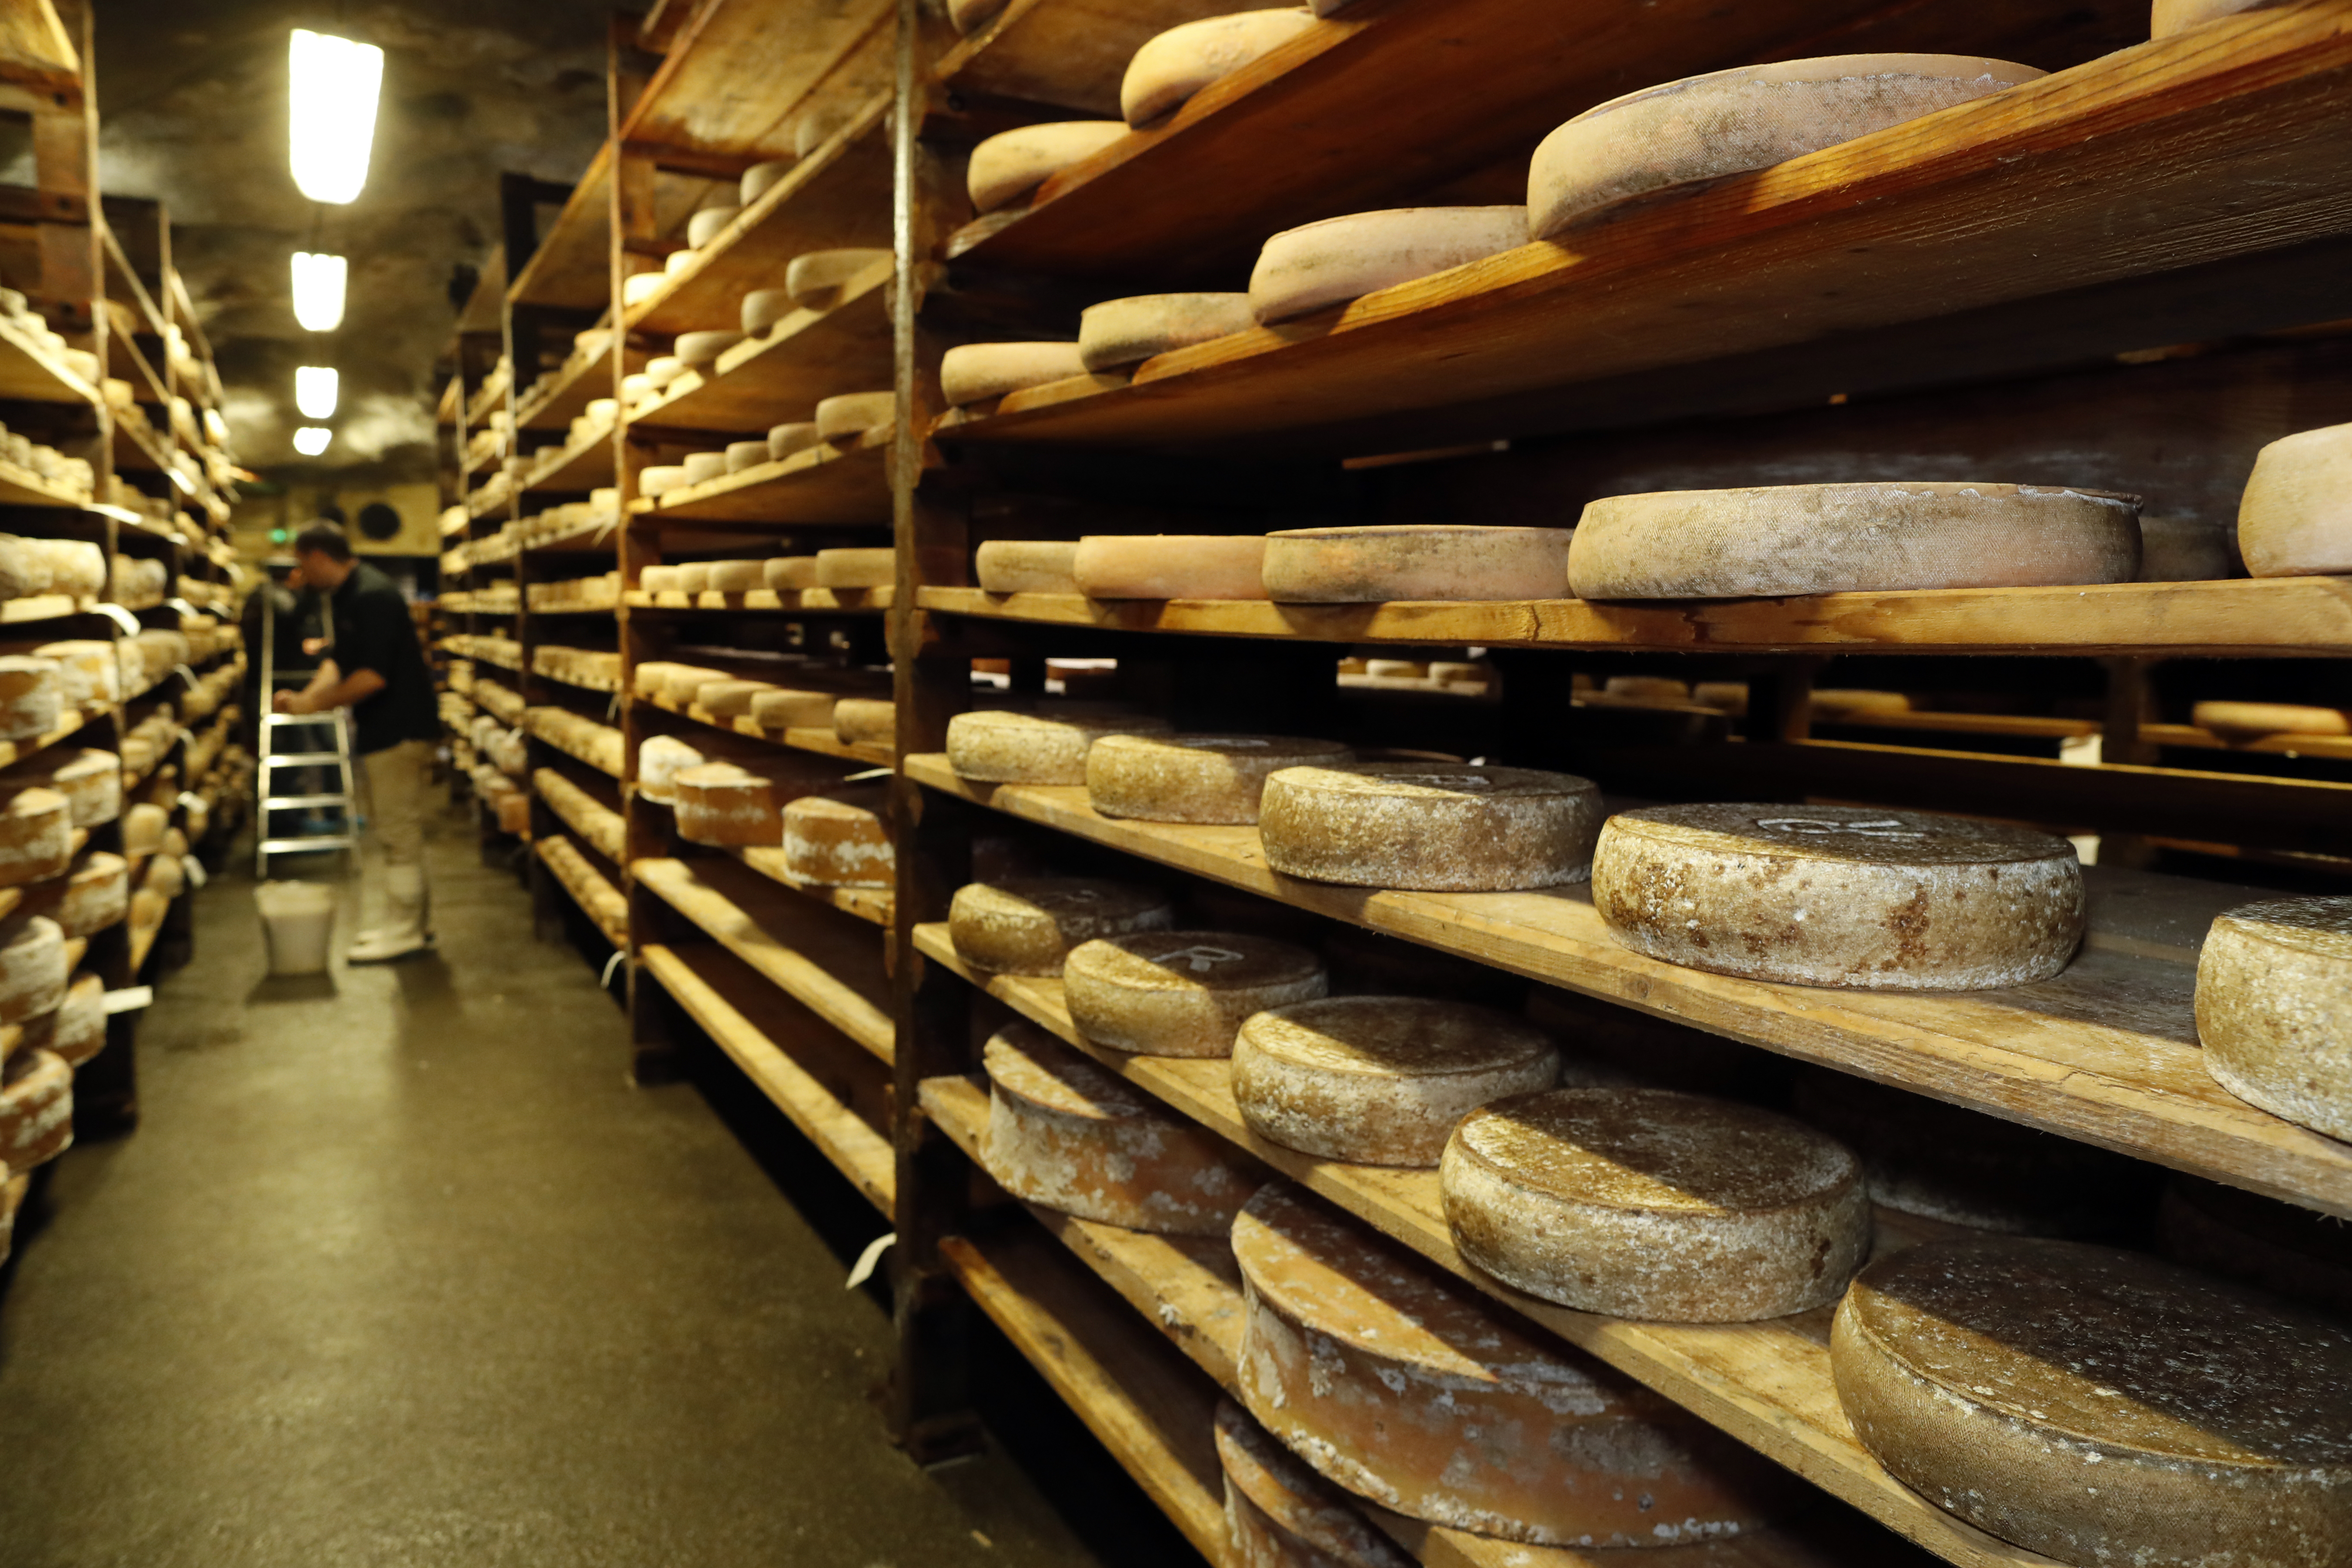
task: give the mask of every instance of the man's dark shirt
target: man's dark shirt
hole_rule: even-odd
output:
[[[332,657],[346,680],[362,669],[373,670],[387,683],[383,689],[354,705],[355,746],[361,755],[384,750],[408,740],[436,741],[439,732],[436,697],[408,605],[390,577],[361,561],[329,601],[333,626]]]

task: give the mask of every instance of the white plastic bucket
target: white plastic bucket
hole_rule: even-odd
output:
[[[326,883],[270,880],[257,886],[255,892],[268,942],[270,975],[298,975],[322,973],[328,969],[334,913],[339,897],[337,889]]]

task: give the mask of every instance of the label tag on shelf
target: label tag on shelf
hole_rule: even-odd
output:
[[[205,802],[193,792],[183,790],[177,795],[177,804],[184,809],[208,809]]]
[[[108,616],[128,636],[137,636],[143,628],[134,616],[121,605],[110,603],[101,603],[95,606],[97,612]]]
[[[894,777],[895,773],[893,769],[885,767],[866,770],[848,775],[842,780],[844,784],[866,782]]]
[[[174,596],[164,600],[164,605],[184,616],[194,616],[199,613],[188,600],[181,596]]]
[[[199,860],[193,854],[182,857],[182,862],[184,872],[190,885],[198,889],[203,889],[208,879],[208,874]]]
[[[883,1255],[897,1240],[893,1231],[879,1237],[864,1249],[850,1271],[844,1289],[853,1291],[872,1276]]]
[[[142,1009],[152,1005],[154,994],[152,985],[139,985],[104,993],[102,1000],[103,1011],[108,1015]]]
[[[174,672],[183,678],[189,689],[196,689],[201,684],[199,679],[189,666],[184,663],[174,666]]]

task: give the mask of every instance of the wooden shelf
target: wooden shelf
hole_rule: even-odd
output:
[[[648,944],[639,949],[635,959],[643,973],[650,974],[840,1172],[884,1215],[892,1213],[895,1202],[895,1156],[889,1142],[834,1095],[778,1042],[803,1039],[812,1022],[807,1013],[758,980],[748,977],[723,950],[700,944]]]
[[[63,487],[16,464],[0,459],[0,505],[82,509],[90,505],[90,498],[67,489]]]
[[[618,890],[592,867],[583,864],[573,865],[551,852],[559,837],[548,837],[533,840],[534,852],[552,877],[611,945],[624,950],[629,945],[626,926],[607,924],[604,916],[599,912],[596,896],[598,891],[618,898]]]
[[[885,0],[819,5],[808,0],[723,0],[701,6],[674,36],[661,65],[630,109],[620,133],[623,142],[657,146],[674,157],[746,163],[793,157],[795,122],[815,100],[866,96],[889,86],[896,10]]]
[[[1560,600],[1345,605],[1275,604],[1264,601],[1098,601],[1070,594],[991,595],[976,588],[925,587],[918,602],[927,611],[1045,625],[1223,637],[1276,637],[1333,642],[1698,652],[1796,652],[1840,649],[1928,653],[2061,651],[2071,654],[2137,652],[2338,656],[2352,650],[2352,577],[2300,577],[2083,586],[1828,594],[1790,598],[1644,604]]]
[[[756,525],[887,525],[890,521],[889,465],[890,443],[887,437],[877,442],[863,438],[854,447],[818,446],[774,461],[664,494],[654,506],[641,500],[632,504],[632,514],[664,525],[673,521]]]
[[[1460,895],[1348,889],[1300,881],[1267,869],[1255,828],[1179,826],[1104,818],[1088,808],[1083,787],[988,786],[958,780],[940,755],[914,755],[903,771],[929,787],[1161,864],[1782,1054],[1846,1071],[2338,1215],[2352,1215],[2352,1147],[2292,1125],[2229,1095],[2202,1068],[2193,1016],[2194,948],[2213,915],[2248,897],[2241,890],[2151,877],[2126,881],[2094,874],[2093,935],[2068,971],[2051,981],[1997,991],[1946,994],[1875,993],[1763,984],[1679,967],[1634,954],[1610,938],[1581,884],[1527,893]]]
[[[518,428],[537,430],[567,428],[572,420],[584,415],[591,401],[614,395],[615,381],[613,364],[613,348],[609,345],[604,352],[583,356],[576,354],[561,366],[541,392],[522,401],[518,409]],[[624,358],[623,375],[642,371],[650,356],[640,348],[627,346],[621,333],[614,333],[615,342],[621,342]]]
[[[786,867],[782,847],[737,847],[720,851],[754,872],[808,898],[887,930],[892,923],[894,899],[890,889],[854,888],[821,885],[793,875]]]
[[[100,394],[35,342],[13,321],[0,318],[0,398],[48,403],[100,403]]]
[[[845,287],[842,300],[828,311],[797,310],[773,325],[765,335],[736,344],[705,371],[688,371],[669,385],[659,399],[640,405],[628,416],[631,426],[761,435],[775,425],[810,418],[817,402],[840,393],[888,387],[893,371],[893,331],[887,301],[896,265],[887,255]]]
[[[519,698],[514,699],[518,710],[513,717],[509,717],[497,707],[484,700],[478,682],[473,700],[479,706],[509,725],[525,725],[527,735],[559,751],[597,772],[617,780],[623,777],[621,770],[607,765],[584,751],[575,751],[568,739],[558,734],[528,728],[528,710],[523,708]]]
[[[2285,328],[2332,314],[2315,280],[2340,275],[2352,130],[2334,108],[2352,72],[2352,23],[2338,6],[2309,3],[2226,18],[1673,200],[1635,206],[1588,227],[1370,295],[1345,308],[1158,356],[1124,387],[957,425],[953,438],[1149,445],[1319,442],[1357,452],[1426,448],[1469,432],[1486,437],[1818,401],[1828,395],[2046,368],[2172,342]],[[1199,208],[1156,182],[1109,208],[1055,199],[970,250],[995,264],[1046,268],[1052,247],[1016,238],[1058,208],[1121,245],[1162,247],[1159,220],[1194,223]],[[1204,94],[1210,99],[1312,45],[1313,32]],[[1121,187],[1085,176],[1117,146],[1045,187]],[[1648,8],[1633,25],[1654,33],[1673,25]],[[1295,210],[1257,235],[1318,216]],[[1459,7],[1445,8],[1447,26],[1472,27]],[[1479,112],[1486,94],[1472,89],[1460,101]]]
[[[1057,105],[1108,119],[1120,118],[1120,81],[1135,51],[1158,34],[1188,22],[1229,14],[1222,0],[1150,0],[1144,4],[1113,6],[1097,0],[1012,0],[996,16],[950,47],[934,67],[933,77],[948,91],[1045,105]]]
[[[609,305],[611,293],[610,222],[612,196],[613,143],[609,138],[600,147],[547,231],[520,269],[509,279],[502,245],[494,253],[474,298],[461,316],[457,331],[500,331],[502,313],[488,304],[501,289],[509,305],[541,305],[596,311]],[[469,407],[467,426],[480,426],[483,414]],[[483,384],[486,391],[499,382],[495,376]]]
[[[633,700],[710,727],[751,738],[832,757],[865,763],[875,767],[895,766],[895,754],[891,748],[863,742],[844,742],[832,730],[801,726],[780,730],[763,729],[750,715],[724,720],[691,704],[676,704],[663,699],[638,696]]]
[[[73,595],[61,594],[44,594],[0,602],[0,625],[17,625],[89,613],[98,602],[94,599],[79,599]]]
[[[817,613],[854,615],[877,614],[891,607],[895,590],[887,587],[871,589],[751,590],[739,595],[709,590],[691,595],[679,592],[649,593],[634,589],[624,595],[624,602],[633,609],[722,613],[769,611],[800,614]]]
[[[569,492],[585,491],[612,484],[614,478],[614,429],[608,425],[579,441],[551,451],[526,476],[521,488],[526,490]]]

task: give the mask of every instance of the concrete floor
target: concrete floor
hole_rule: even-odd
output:
[[[527,903],[511,874],[481,867],[467,816],[436,823],[432,858],[443,960],[268,982],[247,878],[223,877],[199,899],[194,963],[171,974],[141,1031],[142,1127],[126,1140],[76,1148],[52,1168],[39,1223],[19,1227],[18,1257],[0,1283],[0,1563],[9,1568],[571,1565],[875,1567],[1095,1563],[1080,1531],[1034,1484],[1099,1472],[1100,1456],[1053,1425],[1021,1466],[1000,1451],[925,1473],[887,1445],[873,1396],[887,1368],[889,1324],[875,1299],[843,1289],[843,1255],[880,1223],[789,1189],[831,1174],[777,1139],[782,1122],[734,1079],[639,1090],[625,1085],[623,1021],[576,948],[530,941]],[[1019,1366],[992,1379],[1034,1409]]]

